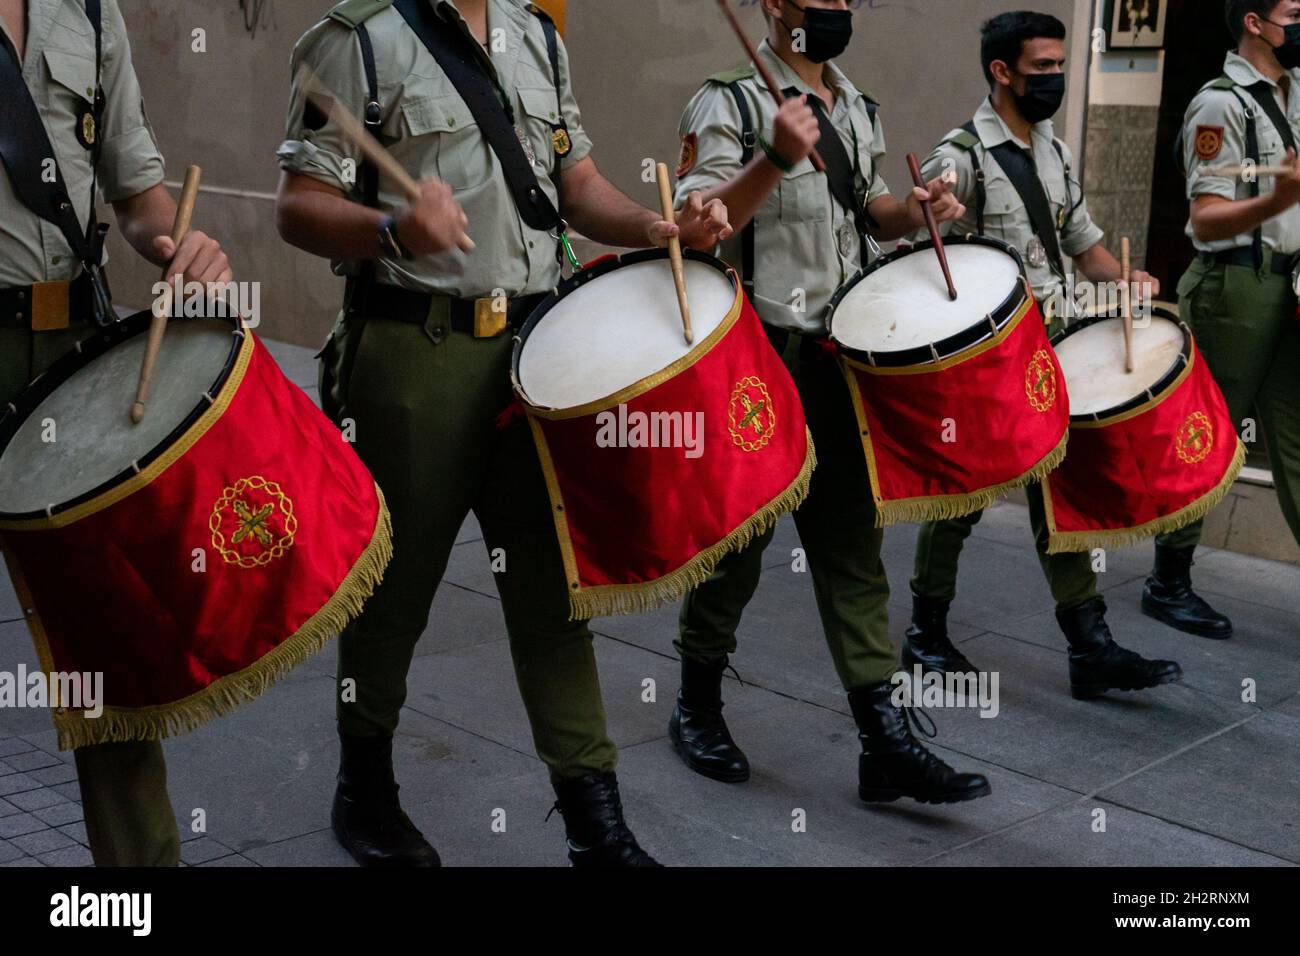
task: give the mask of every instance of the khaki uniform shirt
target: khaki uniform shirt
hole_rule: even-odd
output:
[[[86,226],[91,204],[92,154],[77,138],[77,130],[95,92],[95,36],[81,0],[29,0],[23,74],[32,97],[40,111],[71,201]],[[144,110],[140,88],[132,66],[126,29],[116,0],[102,0],[102,85],[106,103],[101,126],[96,132],[101,146],[97,181],[104,200],[111,203],[136,196],[164,180],[164,163]],[[39,218],[18,201],[7,173],[0,166],[0,288],[73,279],[82,269],[58,227]],[[16,47],[6,25],[5,36],[12,49]]]
[[[1184,167],[1187,171],[1187,195],[1190,201],[1202,195],[1216,195],[1231,201],[1251,198],[1251,186],[1242,176],[1228,177],[1205,175],[1202,170],[1210,166],[1237,165],[1246,162],[1246,116],[1242,100],[1254,111],[1261,165],[1274,165],[1284,161],[1286,149],[1281,136],[1268,116],[1246,90],[1206,89],[1200,91],[1189,106],[1184,123]],[[1291,71],[1289,103],[1283,104],[1277,84],[1267,80],[1246,60],[1235,53],[1228,53],[1224,68],[1225,74],[1240,85],[1251,86],[1261,81],[1268,82],[1292,128],[1296,140],[1300,143],[1300,70]],[[1288,254],[1300,251],[1300,204],[1263,223],[1263,244],[1277,251]],[[1211,242],[1197,239],[1189,221],[1186,232],[1199,252],[1217,252],[1253,245],[1253,231],[1231,239]],[[1261,196],[1273,190],[1273,177],[1260,176],[1258,182]]]
[[[807,158],[786,175],[760,208],[755,218],[754,307],[765,322],[780,329],[825,336],[828,304],[838,289],[868,261],[856,231],[853,211],[843,208],[832,195],[826,175],[816,172]],[[710,81],[688,103],[679,126],[684,145],[676,199],[679,207],[693,190],[704,191],[732,180],[742,169],[741,116],[731,92],[725,84]],[[836,94],[831,120],[851,160],[856,156],[862,175],[860,188],[868,203],[889,192],[878,168],[885,154],[885,139],[878,116],[873,124],[867,108],[867,99],[834,64],[827,64],[825,81]],[[771,143],[776,104],[760,77],[755,74],[740,80],[755,131]],[[812,90],[776,54],[765,40],[758,50],[783,91],[793,87],[812,96]],[[738,264],[739,236],[727,250]],[[755,147],[755,156],[762,156],[761,147]]]
[[[417,291],[467,298],[487,297],[499,289],[511,297],[550,291],[561,279],[554,238],[521,220],[499,161],[448,77],[396,9],[387,7],[364,21],[374,48],[383,123],[378,136],[414,179],[438,178],[450,186],[469,219],[467,232],[478,247],[472,254],[454,250],[409,261],[377,259],[377,281]],[[561,162],[567,168],[586,157],[591,149],[571,86],[567,53],[560,45],[561,90],[558,98],[541,23],[519,0],[488,0],[490,64],[536,154],[535,174],[552,203],[556,202],[556,160],[551,137],[561,109],[574,148]],[[315,131],[304,127],[304,96],[296,80],[300,64],[308,64],[319,80],[351,114],[361,119],[369,96],[356,32],[329,18],[310,29],[295,46],[291,63],[295,81],[290,100],[286,138],[278,151],[281,167],[338,188],[357,202],[362,202],[362,153],[331,122]],[[406,206],[406,196],[393,181],[380,176],[379,208],[394,215]],[[453,2],[436,0],[435,9],[451,29],[470,31]],[[360,262],[335,262],[336,273],[356,275]]]
[[[1033,291],[1040,301],[1059,291],[1062,284],[1049,263],[1032,267],[1026,253],[1035,233],[1025,203],[990,150],[1009,140],[1023,148],[1030,147],[1056,222],[1064,211],[1070,219],[1059,237],[1063,256],[1077,256],[1102,241],[1104,234],[1091,218],[1079,181],[1074,175],[1072,154],[1063,142],[1061,155],[1056,151],[1052,122],[1044,121],[1032,126],[1032,145],[1018,140],[987,98],[973,118],[979,143],[974,146],[985,178],[986,202],[984,216],[985,235],[1005,241],[1020,252]],[[927,181],[950,172],[956,175],[955,196],[968,207],[964,218],[945,225],[945,232],[960,235],[976,232],[976,178],[971,153],[951,141],[965,130],[952,130],[923,163],[923,174]],[[917,240],[929,237],[925,234],[917,234]]]

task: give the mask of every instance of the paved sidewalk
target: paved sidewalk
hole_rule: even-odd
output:
[[[1138,602],[1150,546],[1111,553],[1103,583],[1117,640],[1149,656],[1177,658],[1187,673],[1183,684],[1086,703],[1069,698],[1064,647],[1030,543],[1026,510],[1004,503],[990,510],[968,545],[953,620],[954,637],[976,664],[1000,673],[1000,714],[984,720],[973,710],[937,712],[939,753],[956,766],[989,774],[994,794],[974,803],[937,809],[907,802],[869,808],[856,801],[856,735],[818,627],[810,581],[792,570],[793,524],[782,523],[733,662],[746,683],[726,682],[727,719],[755,768],[749,784],[729,787],[688,773],[667,744],[666,725],[675,692],[674,609],[593,623],[610,727],[621,749],[620,779],[630,822],[642,843],[666,863],[680,865],[1283,865],[1300,863],[1300,824],[1294,811],[1300,786],[1300,568],[1221,552],[1205,551],[1196,569],[1198,587],[1236,622],[1237,637],[1222,643],[1181,635],[1139,615]],[[413,665],[396,751],[404,805],[450,865],[563,865],[563,821],[543,821],[553,799],[518,697],[486,553],[472,519],[461,536]],[[327,828],[337,754],[332,716],[333,650],[306,663],[260,700],[192,735],[167,742],[171,791],[184,836],[183,861],[189,865],[351,865]],[[0,865],[80,865],[89,863],[71,754],[59,754],[45,712],[0,709]],[[885,535],[896,642],[906,626],[914,528],[900,527]],[[35,665],[35,656],[6,578],[0,590],[0,671]],[[287,373],[314,394],[315,371],[308,349],[275,348]],[[205,811],[207,833],[189,832],[193,811]],[[1256,686],[1255,703],[1242,702],[1247,680]],[[654,701],[643,701],[645,680],[653,680]],[[806,832],[791,827],[801,810]]]

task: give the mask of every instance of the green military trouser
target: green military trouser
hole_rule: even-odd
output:
[[[1239,430],[1252,414],[1258,414],[1259,430],[1267,444],[1281,510],[1295,538],[1300,544],[1300,322],[1296,314],[1297,301],[1289,277],[1268,272],[1270,252],[1260,273],[1246,267],[1203,263],[1198,256],[1178,285],[1181,316],[1194,331],[1198,345],[1226,399],[1231,418]],[[1202,521],[1160,538],[1160,544],[1177,548],[1195,547],[1201,539]]]
[[[353,737],[393,734],[406,696],[406,678],[416,642],[426,627],[432,602],[464,518],[472,511],[478,519],[487,551],[503,550],[506,569],[493,575],[502,602],[517,682],[531,723],[536,750],[555,781],[614,769],[618,753],[607,732],[590,630],[585,621],[571,621],[563,567],[547,491],[530,430],[522,419],[502,429],[495,420],[513,401],[510,383],[511,336],[483,340],[448,330],[445,306],[436,302],[425,325],[382,319],[341,319],[322,353],[321,394],[323,408],[339,423],[355,422],[355,448],[383,490],[392,515],[394,552],[380,587],[340,638],[338,679],[355,679],[355,703],[340,695],[337,710],[340,733]]]
[[[782,355],[795,380],[819,458],[808,496],[793,517],[804,549],[825,636],[839,678],[847,691],[887,681],[898,668],[898,655],[889,638],[887,605],[889,586],[881,558],[883,531],[876,526],[876,513],[861,438],[847,385],[834,358],[810,346],[802,336],[791,335]],[[774,534],[770,531],[743,550],[722,559],[712,576],[687,597],[680,612],[680,633],[675,645],[680,655],[697,660],[715,660],[736,651],[736,634],[744,610],[758,587],[765,550]]]
[[[180,858],[180,841],[175,816],[166,790],[166,766],[160,741],[135,741],[82,747],[74,751],[88,839],[97,866],[176,866]],[[16,327],[0,328],[0,404],[13,400],[30,381],[92,331],[81,322],[66,330],[36,333]]]
[[[911,589],[914,595],[934,600],[951,602],[955,598],[960,556],[964,543],[984,514],[980,511],[963,517],[922,523],[919,528]],[[1077,607],[1098,595],[1097,580],[1088,553],[1048,554],[1050,536],[1041,487],[1035,482],[1026,488],[1031,529],[1040,564],[1058,609],[1065,610]],[[1049,335],[1054,335],[1065,327],[1064,320],[1059,318],[1050,325]]]

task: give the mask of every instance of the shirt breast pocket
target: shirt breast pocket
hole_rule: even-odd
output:
[[[827,186],[825,178],[812,167],[811,162],[805,159],[783,178],[779,186],[779,215],[782,223],[804,223],[825,221],[827,214]]]
[[[1259,137],[1260,159],[1261,165],[1273,165],[1281,162],[1284,158],[1286,148],[1280,135],[1273,127],[1265,128],[1265,124],[1259,123]]]
[[[1030,229],[1030,222],[1024,201],[1009,179],[1000,176],[989,178],[986,184],[985,222],[986,233],[1019,247],[1022,254]]]
[[[72,135],[85,151],[93,146],[100,133],[91,117],[95,88],[95,61],[91,58],[48,48],[43,54],[51,80],[47,102],[48,113],[53,120],[52,131],[55,137]],[[88,151],[79,156],[79,165],[84,162],[84,171],[88,174],[90,166]],[[64,170],[65,176],[73,174],[71,170]]]
[[[424,168],[430,153],[434,158],[436,176],[457,191],[471,190],[489,180],[492,169],[490,149],[468,107],[458,94],[446,95],[420,95],[406,98],[400,106],[406,134],[410,137],[411,158],[419,168]]]
[[[554,170],[554,147],[553,136],[556,128],[561,122],[556,90],[548,88],[519,88],[518,93],[526,118],[523,125],[537,158],[535,166],[548,173]]]

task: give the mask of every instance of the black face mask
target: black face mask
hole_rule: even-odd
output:
[[[1016,94],[1016,105],[1023,116],[1031,123],[1037,123],[1049,119],[1058,112],[1062,104],[1065,92],[1065,76],[1062,72],[1051,74],[1027,74],[1025,94]]]
[[[843,54],[853,35],[852,11],[802,7],[790,0],[784,1],[804,14],[804,23],[802,27],[806,44],[804,55],[814,63],[824,63]],[[793,37],[793,31],[782,18],[781,23]]]
[[[1280,65],[1287,70],[1292,70],[1300,67],[1300,24],[1282,24],[1270,20],[1266,21],[1284,30],[1285,37],[1282,45],[1274,48],[1275,55]]]

